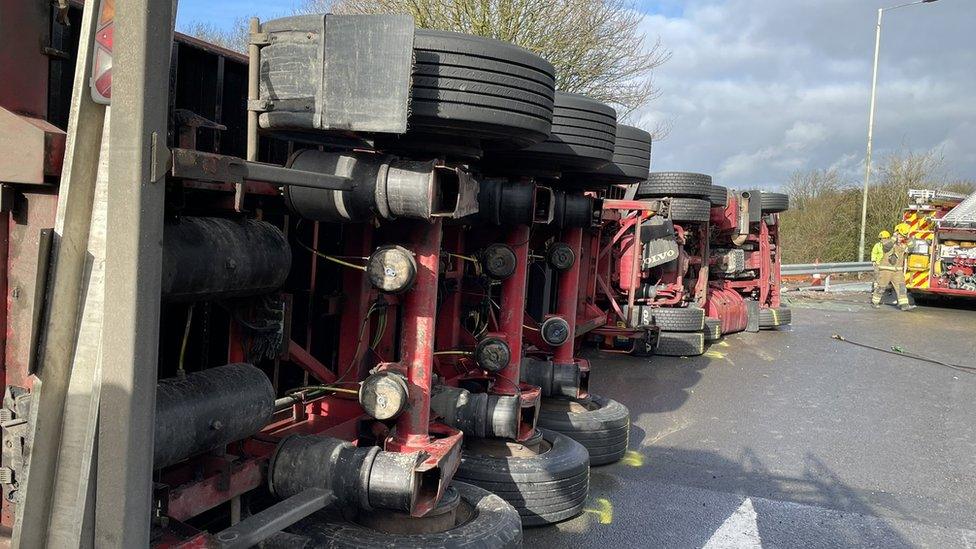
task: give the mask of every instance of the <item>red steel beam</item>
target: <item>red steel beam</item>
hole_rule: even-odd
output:
[[[406,371],[409,393],[407,409],[397,419],[396,433],[391,445],[393,450],[404,452],[421,450],[429,445],[430,405],[438,282],[442,233],[442,219],[437,219],[430,223],[417,222],[410,235],[410,247],[415,254],[417,263],[416,281],[414,287],[403,296],[401,363]]]
[[[365,342],[371,340],[372,332],[368,323],[364,327],[372,296],[372,291],[364,271],[345,267],[341,272],[344,301],[340,317],[340,337],[337,355],[339,377],[348,381],[358,381],[365,377],[361,355]],[[345,254],[354,257],[367,257],[373,252],[373,225],[367,224],[348,226],[347,230],[357,230],[357,237],[346,239]],[[309,339],[312,322],[309,321]],[[364,341],[360,343],[360,334]]]
[[[266,458],[249,459],[239,463],[227,464],[228,470],[222,474],[216,474],[204,480],[172,489],[169,494],[167,516],[180,521],[185,521],[219,505],[237,496],[259,487],[264,483],[262,465]]]
[[[290,339],[288,348],[289,354],[289,359],[311,374],[312,376],[325,383],[332,383],[337,379],[334,373],[323,364],[316,359],[302,347]]]
[[[514,274],[502,283],[499,317],[499,329],[505,336],[512,353],[512,359],[509,365],[493,375],[497,380],[504,380],[504,387],[499,388],[507,393],[518,392],[522,351],[522,338],[527,284],[529,245],[529,225],[519,225],[511,230],[506,243],[515,251],[516,265]],[[572,297],[576,299],[577,294],[575,290]]]
[[[561,273],[558,283],[557,314],[569,324],[569,336],[566,341],[554,350],[554,364],[574,364],[575,331],[578,299],[578,289],[581,265],[582,228],[570,228],[563,231],[562,241],[573,250],[576,260],[570,268]]]

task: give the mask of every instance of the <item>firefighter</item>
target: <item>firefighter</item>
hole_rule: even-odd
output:
[[[895,235],[884,238],[879,242],[881,250],[881,256],[877,262],[878,275],[872,298],[872,304],[873,308],[879,308],[884,294],[889,285],[893,286],[896,294],[898,307],[904,311],[915,308],[909,303],[904,277],[905,256],[907,251],[907,237],[910,227],[905,223],[900,223],[895,228]],[[872,261],[876,255],[872,250]]]
[[[892,237],[891,233],[886,230],[881,230],[879,234],[879,241],[874,244],[871,253],[871,259],[874,269],[875,279],[876,283],[879,271],[879,264],[884,254],[883,251],[883,241]]]

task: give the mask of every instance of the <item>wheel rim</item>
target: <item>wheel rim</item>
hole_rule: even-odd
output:
[[[413,517],[405,513],[377,510],[371,512],[363,511],[354,512],[353,516],[346,518],[352,522],[362,527],[392,535],[412,535],[444,533],[464,525],[476,516],[476,509],[458,493],[453,487],[449,487],[436,508],[423,517]]]
[[[464,451],[469,454],[499,458],[535,458],[548,452],[552,447],[551,443],[540,436],[536,444],[525,444],[520,442],[501,439],[473,438],[465,441]]]
[[[570,414],[581,414],[594,411],[600,409],[599,405],[591,400],[569,399],[543,399],[541,405],[541,410],[552,412],[560,412]]]

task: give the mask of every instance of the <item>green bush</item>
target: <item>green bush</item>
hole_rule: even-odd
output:
[[[860,229],[862,190],[860,182],[843,180],[835,170],[815,170],[795,173],[782,190],[791,196],[791,209],[780,216],[784,263],[800,263],[856,261]],[[870,250],[882,229],[891,230],[902,218],[903,211],[908,204],[908,189],[931,189],[970,193],[976,188],[972,182],[962,181],[951,182],[943,173],[941,158],[932,152],[893,154],[883,159],[875,169],[869,190],[866,230],[865,257],[870,256]]]

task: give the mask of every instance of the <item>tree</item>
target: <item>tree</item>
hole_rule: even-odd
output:
[[[583,94],[613,105],[624,115],[648,103],[658,95],[651,77],[654,69],[668,60],[671,54],[657,41],[647,43],[640,27],[642,16],[626,0],[337,0],[310,0],[301,10],[306,13],[325,12],[369,14],[382,13],[402,13],[412,15],[418,27],[462,32],[514,43],[538,54],[552,63],[556,70],[557,90]]]
[[[781,231],[785,263],[796,263],[853,261],[857,256],[857,243],[859,239],[862,192],[859,184],[843,180],[837,172],[828,169],[795,173],[783,189],[791,198],[791,209],[780,216]],[[969,194],[976,190],[972,181],[949,181],[944,172],[943,160],[936,151],[902,151],[885,156],[876,168],[868,195],[868,210],[866,231],[868,251],[881,229],[892,231],[894,226],[901,221],[904,210],[908,204],[908,189],[947,190]]]
[[[856,254],[858,226],[855,221],[859,212],[855,189],[841,179],[840,175],[834,170],[814,170],[794,173],[783,189],[790,197],[790,209],[780,215],[780,226],[784,263],[830,262],[847,261]]]
[[[230,29],[222,29],[209,22],[193,22],[180,31],[184,33],[204,41],[241,53],[247,53],[249,34],[249,17],[238,17]]]

